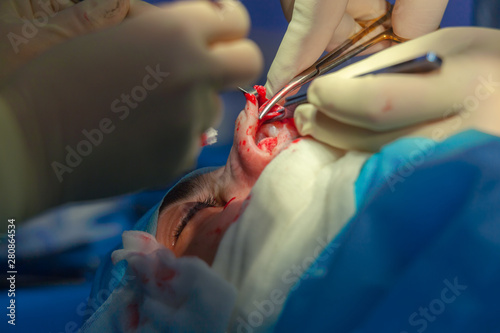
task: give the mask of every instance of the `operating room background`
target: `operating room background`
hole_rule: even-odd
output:
[[[0,332],[77,332],[77,327],[72,323],[82,323],[82,307],[89,294],[91,284],[89,274],[86,279],[75,280],[63,279],[56,282],[34,282],[28,286],[19,286],[16,295],[17,315],[16,326],[14,330],[7,326],[5,318],[0,325]],[[279,0],[242,0],[250,13],[252,24],[250,36],[260,47],[264,55],[265,67],[261,77],[255,84],[265,84],[266,74],[273,59],[282,37],[286,29],[287,23],[282,14]],[[221,123],[217,128],[219,132],[218,142],[212,146],[203,148],[197,166],[218,165],[224,164],[232,144],[234,125],[237,116],[244,106],[245,100],[241,93],[234,91],[228,91],[221,94],[224,105],[224,116]],[[467,26],[473,23],[473,0],[450,0],[449,4],[442,23],[442,27],[453,26]],[[6,289],[0,293],[0,304],[7,304],[8,300]],[[63,258],[77,264],[76,257],[70,255]],[[54,265],[67,264],[53,258]],[[111,219],[118,215],[110,215],[106,218]],[[158,0],[151,3],[160,3]],[[19,274],[27,274],[20,271]]]

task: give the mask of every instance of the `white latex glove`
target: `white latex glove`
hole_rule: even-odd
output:
[[[220,102],[217,95],[219,89],[248,83],[258,77],[262,64],[262,56],[255,44],[244,38],[249,28],[249,18],[243,6],[236,1],[224,1],[217,5],[207,1],[189,1],[169,4],[146,12],[117,26],[57,45],[19,69],[2,92],[0,97],[0,118],[8,120],[2,124],[11,129],[11,136],[0,135],[1,143],[17,140],[16,150],[2,149],[2,165],[11,164],[10,172],[2,171],[11,188],[2,186],[0,195],[7,200],[1,202],[0,213],[21,218],[51,206],[69,201],[108,196],[147,187],[164,185],[182,171],[192,166],[199,151],[201,134],[215,123],[220,114]]]
[[[325,50],[330,51],[361,29],[355,21],[357,19],[365,20],[375,18],[384,14],[386,9],[386,2],[382,0],[281,0],[282,8],[287,19],[290,23],[274,60],[269,71],[266,85],[268,97],[273,95],[294,77],[315,62]],[[396,34],[404,38],[414,38],[437,29],[444,13],[448,0],[397,0],[392,15],[393,28]],[[376,45],[371,51],[377,50]]]
[[[310,103],[296,108],[295,119],[298,130],[303,135],[311,135],[317,139],[338,148],[376,151],[384,144],[404,135],[423,135],[439,141],[456,132],[468,128],[474,128],[500,136],[500,43],[500,30],[481,28],[447,28],[382,51],[366,59],[332,74],[316,79],[308,89],[308,99]],[[425,74],[383,74],[352,78],[355,76],[423,55],[430,50],[434,51],[443,58],[443,65],[440,70]]]
[[[127,14],[130,5],[129,0],[105,0],[83,1],[75,4],[70,0],[7,0],[0,2],[0,33],[3,37],[0,41],[0,80],[2,80],[24,63],[42,53],[51,47],[67,40],[117,24],[123,20]]]
[[[114,264],[125,259],[128,263],[128,269],[122,282],[124,286],[115,290],[91,318],[82,326],[82,332],[207,332],[219,333],[225,330],[235,301],[236,291],[229,283],[219,276],[203,261],[197,257],[184,257],[178,258],[166,247],[158,243],[154,237],[148,233],[136,231],[123,232],[124,249],[113,251],[112,257]]]

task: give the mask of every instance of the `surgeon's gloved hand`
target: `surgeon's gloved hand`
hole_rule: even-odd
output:
[[[0,33],[3,37],[0,41],[0,80],[4,79],[22,65],[52,47],[58,44],[78,36],[97,31],[120,23],[126,16],[130,6],[130,0],[102,0],[90,1],[86,0],[76,4],[70,0],[9,0],[0,2]]]
[[[402,136],[411,135],[427,136],[439,142],[452,134],[468,128],[474,128],[500,136],[500,43],[500,30],[480,28],[446,28],[382,51],[366,59],[332,74],[316,79],[308,89],[308,99],[311,104],[305,104],[296,108],[295,121],[301,135],[310,135],[319,140],[338,148],[377,151],[385,144]],[[382,74],[359,77],[355,76],[421,56],[431,50],[443,57],[443,65],[439,70],[424,74]]]
[[[290,23],[274,60],[269,71],[266,85],[268,97],[274,95],[288,82],[294,77],[315,62],[325,50],[330,51],[362,28],[355,20],[364,20],[376,18],[384,14],[386,10],[386,1],[382,0],[281,0],[282,8],[287,19]],[[448,0],[397,0],[392,15],[392,20],[395,33],[401,37],[412,39],[437,29],[444,13]],[[370,51],[376,51],[378,46],[374,46]]]
[[[235,1],[221,1],[217,6],[207,0],[170,3],[146,12],[109,29],[79,37],[54,47],[18,70],[1,94],[10,116],[10,128],[19,127],[18,135],[25,146],[24,154],[19,150],[8,156],[17,158],[21,166],[21,156],[28,160],[31,171],[24,172],[25,177],[15,174],[16,168],[11,173],[18,188],[24,187],[26,193],[25,204],[37,207],[25,208],[20,215],[35,211],[68,201],[103,197],[154,186],[164,186],[181,172],[192,166],[200,148],[200,138],[203,132],[215,124],[220,114],[221,103],[217,95],[217,90],[249,83],[258,76],[262,66],[262,56],[256,45],[245,38],[249,28],[249,17],[243,6]]]

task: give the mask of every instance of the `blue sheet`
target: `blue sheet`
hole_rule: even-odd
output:
[[[299,284],[290,295],[276,327],[276,332],[442,332],[500,332],[500,326],[500,224],[500,138],[472,130],[454,136],[439,144],[433,145],[431,141],[407,139],[398,141],[388,146],[369,160],[362,170],[357,185],[358,211],[339,236],[329,245],[336,250],[330,255],[325,251],[314,267],[324,272],[321,278],[314,278],[306,272]],[[422,152],[422,159],[417,159],[417,152]]]

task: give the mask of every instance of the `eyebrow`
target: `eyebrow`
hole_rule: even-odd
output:
[[[167,207],[177,202],[185,199],[191,196],[200,186],[200,182],[201,178],[207,174],[201,174],[181,181],[172,188],[165,197],[159,211],[160,213]]]

